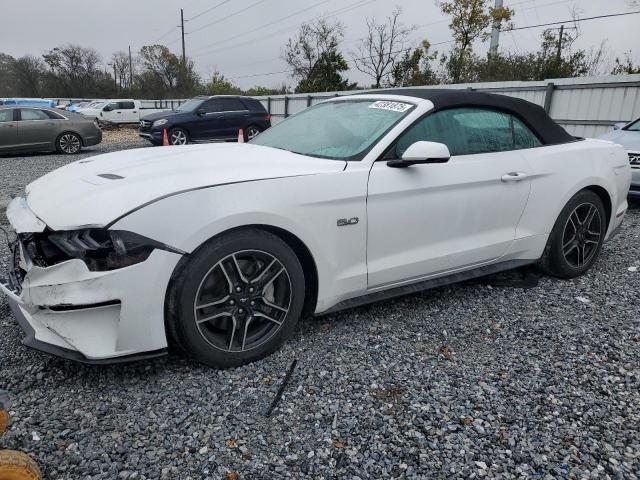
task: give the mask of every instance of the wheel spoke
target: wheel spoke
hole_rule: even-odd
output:
[[[230,338],[228,346],[228,350],[231,351],[233,347],[233,343],[235,336],[235,332],[237,327],[237,323],[235,317],[231,316],[232,321],[232,325],[230,333]]]
[[[575,243],[576,239],[576,235],[574,234],[568,241],[563,244],[563,251],[567,251],[565,250],[574,243]]]
[[[223,298],[219,300],[212,302],[195,306],[196,309],[199,310],[207,308],[214,306],[219,305],[228,301],[230,297],[228,295]]]
[[[246,342],[249,326],[251,322],[254,318],[250,317],[245,321],[243,335],[242,346],[241,350],[244,351],[245,349]]]
[[[274,258],[271,262],[256,275],[250,282],[252,283],[256,283],[263,277],[265,273],[269,271],[276,262],[277,260]]]
[[[569,248],[563,248],[563,252],[566,258],[574,249],[578,248],[577,244],[574,242],[572,242],[569,246]]]
[[[278,310],[286,314],[289,310],[288,309],[275,304],[269,301],[263,297],[262,300],[268,307]]]
[[[229,317],[233,318],[232,314],[229,312],[224,311],[213,315],[197,320],[198,325],[209,322],[216,319],[224,317]]]
[[[279,326],[283,323],[282,322],[262,312],[258,311],[256,311],[255,313],[254,311],[254,316],[261,318],[263,318],[274,323]]]

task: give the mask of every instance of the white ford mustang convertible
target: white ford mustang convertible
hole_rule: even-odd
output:
[[[272,353],[292,332],[301,315],[323,314],[528,264],[536,264],[546,273],[566,280],[585,273],[596,261],[603,245],[617,230],[625,216],[631,173],[625,149],[610,142],[575,138],[554,123],[540,107],[522,100],[476,92],[453,90],[405,89],[341,97],[313,106],[262,133],[248,144],[218,144],[125,151],[79,160],[28,184],[25,197],[12,200],[6,214],[15,233],[11,264],[1,286],[26,337],[23,343],[46,352],[89,363],[117,362],[163,355],[172,344],[199,361],[217,367],[238,366]]]

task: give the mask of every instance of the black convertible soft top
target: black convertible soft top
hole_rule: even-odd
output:
[[[384,89],[373,92],[364,92],[360,94],[371,94],[400,95],[429,100],[434,104],[436,111],[456,107],[485,107],[502,111],[514,115],[526,124],[540,139],[545,144],[556,144],[572,142],[577,140],[552,120],[542,107],[535,104],[518,98],[469,90],[453,89],[437,89],[403,88],[401,89]]]

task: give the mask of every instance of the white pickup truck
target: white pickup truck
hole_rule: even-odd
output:
[[[114,99],[112,100],[106,100],[88,109],[83,109],[79,112],[85,116],[90,118],[94,118],[100,121],[106,121],[116,123],[138,123],[142,117],[154,113],[166,111],[166,109],[143,108],[141,101],[130,99]]]

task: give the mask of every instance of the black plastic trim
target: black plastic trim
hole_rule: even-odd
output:
[[[315,315],[321,316],[335,313],[344,310],[358,307],[394,298],[456,283],[504,271],[509,270],[536,263],[539,260],[511,260],[484,266],[468,270],[401,286],[367,294],[343,301],[327,310]]]

